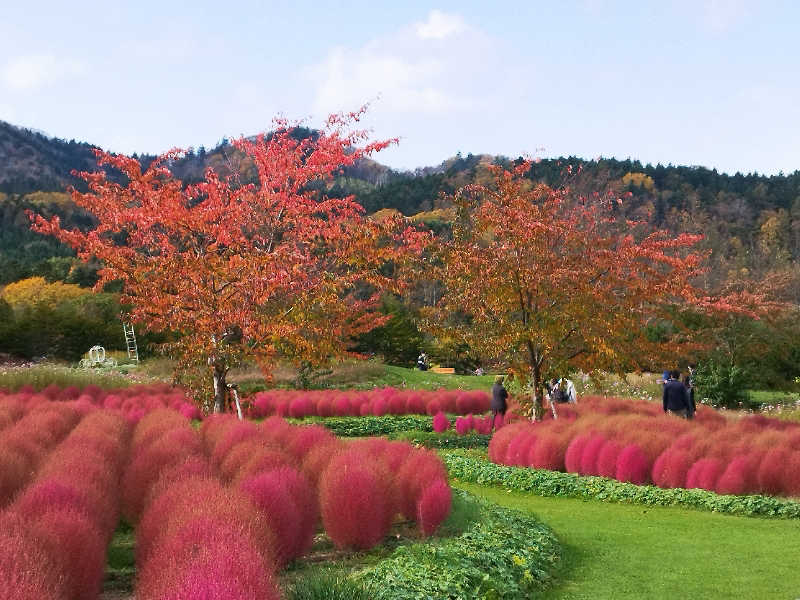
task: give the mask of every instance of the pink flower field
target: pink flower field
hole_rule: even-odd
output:
[[[550,419],[539,423],[517,422],[504,427],[493,436],[489,446],[489,457],[493,462],[506,465],[563,471],[585,475],[599,475],[637,484],[653,484],[665,488],[699,488],[724,494],[751,494],[758,493],[786,496],[800,496],[800,425],[756,415],[729,417],[703,406],[699,406],[695,419],[689,421],[663,414],[660,404],[611,398],[586,397],[575,407],[563,407],[557,420]]]

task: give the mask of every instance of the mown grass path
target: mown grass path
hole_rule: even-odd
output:
[[[533,513],[556,532],[564,548],[564,561],[558,584],[543,595],[544,599],[683,599],[800,599],[800,569],[796,563],[800,552],[800,521],[776,520],[732,516],[675,508],[648,507],[539,496],[461,482],[453,484],[504,506]]]

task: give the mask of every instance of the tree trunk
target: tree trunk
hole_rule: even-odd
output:
[[[226,379],[227,370],[223,365],[216,361],[213,365],[214,402],[213,409],[214,413],[223,413],[225,409],[225,398],[227,390]]]
[[[543,419],[544,411],[542,397],[538,392],[540,387],[540,379],[541,373],[538,365],[534,364],[531,370],[531,382],[532,420],[539,421]]]

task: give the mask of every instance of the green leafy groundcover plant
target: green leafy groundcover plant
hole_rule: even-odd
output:
[[[412,431],[403,431],[389,435],[393,439],[407,441],[413,444],[430,448],[438,448],[442,449],[453,448],[487,448],[491,436],[472,433],[464,435],[459,435],[455,432],[449,431],[443,433],[439,433],[424,431],[414,430]]]
[[[580,476],[575,474],[528,468],[501,466],[459,450],[441,452],[451,477],[462,481],[484,485],[499,485],[515,491],[532,492],[544,496],[560,496],[656,506],[678,506],[737,515],[794,519],[800,518],[800,502],[759,495],[742,496],[724,495],[697,489],[664,489],[653,486],[640,486],[601,477]]]
[[[525,599],[548,584],[561,559],[561,548],[553,533],[547,527],[528,515],[487,502],[460,490],[453,490],[454,494],[480,506],[480,516],[460,536],[410,545],[397,548],[387,559],[356,573],[354,577],[368,586],[377,600],[468,599]]]
[[[326,427],[339,437],[362,437],[392,434],[396,432],[416,430],[432,432],[432,417],[419,415],[386,415],[384,416],[333,417],[309,417],[302,419],[289,419],[290,422],[306,424],[320,424]]]

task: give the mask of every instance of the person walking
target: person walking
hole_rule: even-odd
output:
[[[501,375],[496,375],[492,390],[492,397],[490,406],[492,413],[492,419],[491,428],[494,429],[496,417],[499,413],[503,419],[507,409],[507,399],[509,395],[503,384],[504,377]]]
[[[688,373],[684,378],[683,382],[688,394],[689,405],[687,419],[693,419],[696,412],[695,394],[693,378],[695,368],[695,364],[688,364]]]
[[[662,397],[663,408],[664,412],[676,416],[687,419],[689,418],[690,406],[689,393],[685,385],[680,380],[680,371],[674,370],[669,373],[669,378],[664,385]]]

